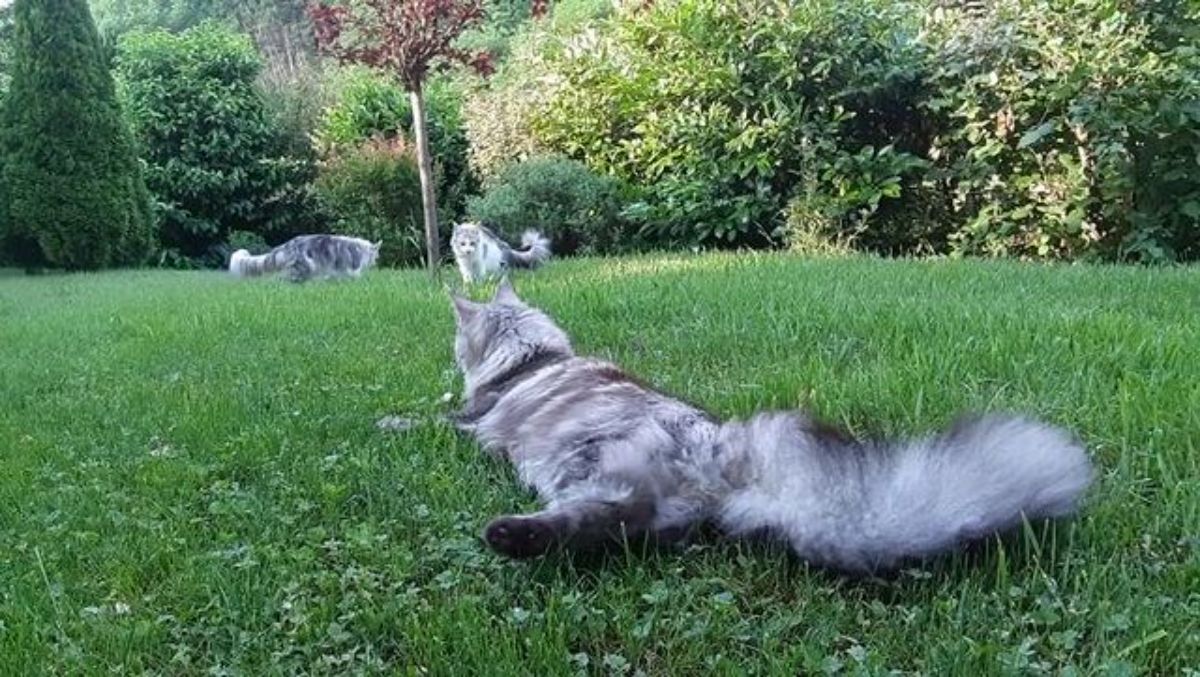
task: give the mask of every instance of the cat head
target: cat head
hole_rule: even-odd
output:
[[[572,354],[569,338],[545,313],[527,304],[518,297],[509,280],[505,278],[500,283],[491,301],[486,303],[475,302],[457,295],[452,296],[456,318],[455,359],[458,367],[466,377],[468,385],[489,372],[514,364],[536,354],[553,353],[567,355]]]
[[[473,253],[478,246],[482,233],[479,224],[471,222],[455,224],[451,239],[451,247],[454,252],[464,255],[469,255]]]

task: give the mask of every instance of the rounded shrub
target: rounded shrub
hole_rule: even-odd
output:
[[[383,241],[380,251],[379,262],[386,265],[420,265],[424,251],[423,221],[419,172],[414,151],[398,137],[372,139],[355,146],[343,148],[324,162],[315,184],[317,194],[334,220],[336,233]]]
[[[614,179],[596,174],[579,162],[560,157],[540,157],[509,165],[489,183],[484,195],[468,200],[467,212],[472,219],[491,222],[512,238],[527,229],[537,229],[550,237],[555,254],[586,253],[607,253],[634,248],[637,243],[629,224],[622,216],[621,185]]]

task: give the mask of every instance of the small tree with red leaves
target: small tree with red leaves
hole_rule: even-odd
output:
[[[395,75],[410,94],[421,184],[427,252],[427,264],[431,275],[435,275],[440,260],[438,230],[431,155],[429,146],[422,84],[433,70],[459,64],[468,66],[485,75],[492,71],[491,55],[485,52],[473,53],[457,48],[454,41],[467,29],[482,21],[485,14],[482,0],[352,0],[347,4],[330,4],[319,2],[308,7],[318,48],[341,61],[365,64]]]

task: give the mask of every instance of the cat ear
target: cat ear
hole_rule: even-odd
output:
[[[506,276],[501,279],[492,301],[494,303],[503,303],[514,304],[521,302],[515,291],[508,277]]]
[[[472,301],[456,294],[452,294],[452,299],[457,318],[460,324],[468,321],[474,318],[480,311],[483,307],[483,305]]]
[[[381,239],[372,243],[372,247],[377,250],[381,247],[383,240]]]

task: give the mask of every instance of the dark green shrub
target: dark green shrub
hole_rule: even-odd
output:
[[[249,37],[218,24],[207,23],[174,35],[163,31],[129,33],[120,40],[117,63],[129,112],[148,164],[147,182],[160,207],[160,243],[181,256],[212,264],[221,258],[215,249],[232,229],[251,230],[274,240],[321,226],[319,215],[313,211],[306,186],[316,170],[304,157],[287,157],[283,133],[274,125],[255,82],[262,63]]]
[[[928,196],[930,186],[922,181],[927,163],[911,154],[897,151],[891,145],[878,148],[867,145],[854,154],[832,149],[823,154],[827,161],[813,164],[819,174],[812,176],[802,169],[800,182],[787,208],[783,239],[790,246],[803,248],[815,234],[812,228],[819,223],[825,236],[842,245],[887,254],[905,253],[920,249],[935,250],[945,242],[945,233],[937,230],[935,225],[914,220],[919,196]],[[818,143],[831,143],[838,136],[834,133]]]
[[[634,248],[637,243],[628,222],[622,218],[620,187],[616,180],[595,174],[579,162],[557,157],[542,157],[510,165],[490,182],[483,196],[468,200],[468,214],[472,219],[493,222],[514,242],[525,229],[536,229],[550,237],[555,254],[586,253],[610,253]]]
[[[553,89],[551,99],[531,124],[541,143],[645,189],[646,199],[629,212],[643,222],[646,236],[658,242],[678,244],[764,244],[780,233],[785,202],[808,184],[830,185],[848,221],[879,209],[880,200],[896,199],[919,164],[912,155],[927,146],[929,130],[920,117],[922,50],[917,40],[917,17],[909,6],[888,2],[822,0],[808,3],[728,2],[722,0],[664,0],[646,8],[626,8],[601,26],[544,51]]]
[[[424,251],[424,239],[420,181],[414,151],[398,138],[389,139],[380,138],[367,141],[357,146],[342,148],[325,162],[315,185],[325,207],[333,215],[336,233],[362,237],[373,241],[382,240],[379,262],[385,265],[420,265]]]
[[[1200,156],[1200,29],[1200,6],[1171,0],[1136,4],[1098,0],[1004,0],[979,17],[950,13],[930,21],[929,41],[937,48],[931,57],[933,94],[928,104],[933,113],[947,117],[948,129],[935,147],[939,173],[950,181],[959,224],[951,238],[956,252],[1048,258],[1098,258],[1153,261],[1200,256],[1200,176],[1195,159]]]
[[[11,86],[0,121],[0,143],[3,147],[3,203],[7,206],[2,237],[11,255],[28,266],[43,263],[70,269],[90,269],[143,261],[151,245],[151,218],[148,197],[130,135],[120,109],[95,26],[83,0],[21,0],[14,5],[14,56]]]

